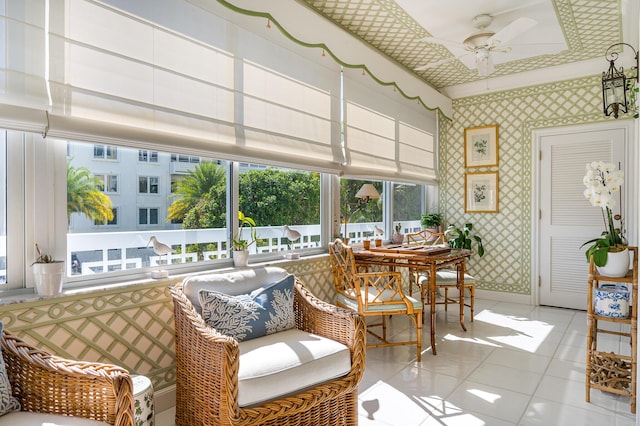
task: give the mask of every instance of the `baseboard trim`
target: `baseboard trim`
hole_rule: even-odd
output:
[[[478,289],[476,286],[475,293],[476,298],[495,301],[501,302],[516,303],[527,305],[535,305],[532,301],[532,296],[523,294],[515,294],[503,292],[484,290]]]
[[[154,391],[154,396],[155,414],[175,407],[176,403],[176,388],[174,384],[170,386],[158,391]]]

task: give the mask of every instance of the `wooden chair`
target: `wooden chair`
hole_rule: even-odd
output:
[[[443,233],[439,233],[431,231],[427,229],[423,229],[423,230],[413,233],[406,234],[407,241],[409,245],[419,244],[424,245],[434,245],[445,244],[445,237]]]
[[[443,301],[437,301],[436,304],[443,304],[446,312],[450,303],[460,304],[457,271],[449,269],[444,269],[436,272],[436,286],[437,290],[444,289]],[[439,233],[424,229],[415,233],[407,234],[407,240],[410,245],[415,244],[424,244],[431,245],[446,244],[445,234]],[[422,301],[425,303],[425,297],[428,302],[428,293],[426,290],[429,278],[425,272],[413,269],[409,275],[410,279],[409,294],[412,295],[415,286],[420,292]],[[468,291],[469,297],[464,297],[465,302],[461,308],[466,307],[470,308],[471,322],[474,317],[475,293],[475,277],[465,273],[463,291]],[[457,295],[450,295],[449,291],[455,288]]]
[[[269,425],[273,426],[314,425],[324,426],[345,425],[356,425],[358,421],[358,385],[365,371],[365,328],[364,319],[354,312],[340,308],[317,299],[306,289],[300,280],[296,278],[294,288],[294,313],[296,328],[302,331],[336,341],[348,347],[352,366],[347,374],[303,389],[296,392],[246,406],[239,406],[239,371],[242,354],[239,345],[246,343],[223,334],[207,324],[190,299],[183,282],[169,288],[174,301],[176,348],[176,426],[193,425]],[[233,285],[240,285],[239,280],[231,280]]]
[[[34,347],[4,329],[1,337],[2,353],[13,395],[21,405],[21,412],[9,412],[2,418],[15,416],[14,424],[30,424],[27,412],[47,413],[91,419],[117,426],[134,426],[134,416],[133,384],[130,375],[126,370],[114,365],[68,360],[50,354]]]
[[[365,317],[381,317],[380,322],[367,324],[367,331],[382,343],[367,344],[367,348],[402,345],[416,345],[417,353],[417,360],[421,362],[422,342],[422,320],[423,310],[421,302],[403,294],[401,272],[359,272],[351,247],[343,243],[340,239],[336,239],[329,247],[335,289],[337,293],[336,304],[343,307],[354,310]],[[406,315],[410,317],[416,328],[416,340],[398,341],[391,342],[387,340],[387,316]],[[372,331],[371,327],[382,327],[381,333]]]

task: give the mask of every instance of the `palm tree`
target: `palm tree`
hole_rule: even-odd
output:
[[[70,160],[67,160],[67,215],[69,224],[71,214],[76,212],[86,215],[88,218],[97,222],[105,223],[113,219],[112,203],[109,197],[99,190],[101,183],[99,179],[92,175],[89,169],[85,167],[72,167]]]
[[[226,174],[223,168],[212,162],[202,162],[197,166],[182,180],[178,182],[174,194],[171,196],[174,200],[169,207],[167,220],[177,220],[182,221],[189,212],[203,200],[209,199],[214,189],[222,185],[224,187],[226,180]]]

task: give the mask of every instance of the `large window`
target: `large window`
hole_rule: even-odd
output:
[[[401,221],[408,228],[419,227],[421,209],[425,202],[424,186],[377,181],[338,179],[316,172],[251,163],[234,163],[200,156],[197,161],[173,162],[171,153],[158,151],[158,163],[139,162],[139,148],[113,147],[119,161],[104,161],[103,157],[95,157],[95,144],[55,139],[44,140],[40,135],[6,131],[17,141],[3,146],[11,147],[18,161],[1,161],[0,177],[9,190],[0,201],[3,228],[0,237],[0,276],[12,289],[32,285],[29,274],[24,272],[35,257],[30,249],[35,242],[68,265],[65,286],[81,285],[143,278],[162,261],[175,273],[207,268],[217,262],[221,266],[229,266],[230,246],[238,210],[255,220],[259,239],[249,250],[255,261],[282,258],[282,252],[320,253],[324,251],[323,228],[331,226],[332,220],[327,215],[323,220],[323,201],[333,199],[324,184],[333,180],[340,183],[342,214],[347,223],[346,233],[355,242],[371,237],[380,229],[388,239],[394,221]],[[355,196],[364,183],[373,185],[380,196],[367,201]],[[153,251],[151,237],[174,248],[174,254],[161,256]],[[25,228],[11,225],[18,215],[7,218],[6,211],[11,210],[15,198],[15,212],[26,206],[22,220]],[[22,172],[11,173],[12,167],[22,161],[27,179],[6,179]],[[27,253],[12,258],[18,266],[12,275],[7,253]],[[33,234],[33,240],[5,238],[15,229],[16,235]],[[38,212],[47,212],[50,221],[29,221],[41,216]],[[387,211],[392,212],[393,221],[384,216]],[[140,191],[142,181],[147,192]],[[394,206],[385,206],[392,198]],[[26,274],[27,283],[20,281]],[[34,192],[33,198],[25,195]]]

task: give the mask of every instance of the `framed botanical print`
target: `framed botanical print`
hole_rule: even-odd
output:
[[[484,167],[498,166],[498,125],[492,125],[465,129],[464,134],[465,168]]]
[[[498,213],[498,172],[479,172],[475,173],[465,173],[465,212],[474,213]]]

